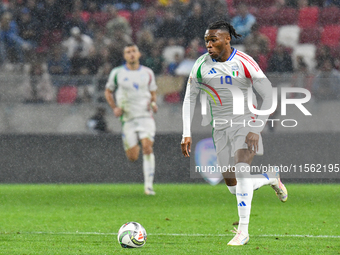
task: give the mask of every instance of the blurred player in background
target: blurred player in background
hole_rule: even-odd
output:
[[[288,193],[280,179],[278,169],[274,168],[262,175],[250,176],[250,165],[255,155],[263,153],[263,147],[260,133],[265,125],[259,127],[259,123],[265,123],[270,114],[256,117],[248,108],[247,92],[249,88],[254,87],[263,100],[261,110],[270,109],[272,104],[272,88],[271,84],[257,64],[250,56],[231,47],[230,42],[233,37],[241,37],[229,23],[222,21],[218,21],[209,25],[204,37],[208,52],[197,59],[188,81],[183,107],[183,138],[181,143],[182,153],[188,158],[191,148],[191,124],[197,96],[201,89],[201,96],[204,96],[204,89],[216,98],[216,104],[210,96],[207,97],[207,115],[203,115],[203,120],[206,124],[215,123],[213,130],[213,138],[216,150],[218,164],[222,167],[232,166],[229,171],[222,174],[231,193],[236,195],[239,215],[239,225],[235,237],[227,244],[235,246],[246,244],[249,240],[248,229],[253,191],[264,185],[271,185],[276,192],[279,199],[284,202],[288,199]],[[236,87],[242,91],[245,100],[244,115],[233,115],[233,97],[232,90]],[[256,119],[258,123],[251,125],[256,127],[242,124]],[[213,121],[218,120],[224,120],[218,125]],[[253,105],[256,100],[253,92]]]
[[[140,150],[139,140],[142,146],[143,160],[144,186],[145,194],[150,195],[155,195],[153,188],[153,182],[155,170],[155,159],[153,151],[153,145],[155,133],[155,122],[151,113],[156,113],[158,109],[156,103],[156,90],[157,88],[153,71],[149,68],[141,65],[139,61],[141,54],[136,44],[128,44],[124,49],[123,53],[126,63],[113,69],[110,74],[106,85],[105,94],[105,98],[112,109],[115,116],[120,118],[122,125],[122,133],[123,145],[128,159],[133,162],[138,159]]]

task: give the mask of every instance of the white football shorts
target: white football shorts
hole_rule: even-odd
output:
[[[153,142],[154,141],[155,133],[156,128],[154,119],[151,117],[142,117],[140,118],[135,118],[131,120],[124,123],[122,127],[122,137],[124,149],[125,151],[133,147],[138,144],[138,141],[142,139],[147,138]]]
[[[213,138],[215,145],[217,157],[218,164],[221,166],[233,166],[234,162],[233,158],[236,151],[240,149],[248,149],[248,145],[245,142],[246,136],[250,131],[250,127],[240,127],[234,126],[236,127],[231,127],[221,130],[213,130]],[[259,149],[256,155],[263,155],[263,144],[261,135],[260,133],[259,144]]]

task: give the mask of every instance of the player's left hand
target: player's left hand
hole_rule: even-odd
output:
[[[154,113],[157,113],[158,109],[158,107],[156,103],[154,102],[153,102],[150,104],[152,109]]]
[[[192,142],[191,137],[184,137],[181,142],[181,146],[182,154],[186,157],[190,157],[191,147]]]
[[[255,153],[258,151],[259,135],[255,133],[251,132],[249,132],[246,137],[246,141],[244,142],[246,142],[248,146],[248,150]]]

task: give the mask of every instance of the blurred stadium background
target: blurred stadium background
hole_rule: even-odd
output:
[[[305,106],[314,116],[305,118],[296,107],[288,108],[286,119],[298,119],[298,127],[288,129],[278,125],[264,130],[265,146],[270,150],[260,161],[287,164],[302,164],[306,163],[329,164],[339,163],[336,153],[340,137],[339,112],[340,82],[340,2],[335,0],[217,0],[183,1],[151,0],[146,1],[84,0],[19,0],[13,1],[3,0],[0,5],[1,22],[0,113],[0,160],[2,167],[0,183],[36,182],[137,182],[142,181],[141,160],[134,164],[128,163],[123,152],[120,137],[120,124],[104,101],[103,92],[107,77],[112,68],[123,63],[121,54],[123,46],[129,42],[137,42],[143,55],[141,63],[152,68],[157,76],[159,112],[155,116],[157,127],[157,135],[155,144],[156,164],[156,182],[201,182],[202,179],[190,178],[189,161],[182,158],[179,145],[182,131],[181,106],[188,73],[196,58],[205,52],[203,34],[209,22],[218,19],[234,22],[242,5],[256,21],[249,29],[249,34],[240,42],[234,42],[233,46],[250,54],[259,64],[276,87],[302,87],[311,91],[312,99]],[[105,109],[104,119],[107,124],[107,131],[102,132],[94,129],[91,121],[98,108]],[[209,137],[209,130],[195,123],[193,131],[197,138]],[[333,176],[319,176],[307,181],[339,181]]]

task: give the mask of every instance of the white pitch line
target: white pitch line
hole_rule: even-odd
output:
[[[62,235],[117,235],[117,233],[112,233],[90,232],[19,232],[22,234],[41,234]],[[283,235],[277,234],[264,234],[262,235],[251,235],[254,237],[296,237],[301,238],[305,237],[310,238],[333,238],[340,239],[340,236],[332,235],[307,235],[287,234]],[[175,233],[149,233],[146,235],[163,236],[185,236],[189,237],[202,236],[220,237],[227,236],[232,236],[235,234],[201,234],[197,233],[197,234]]]

